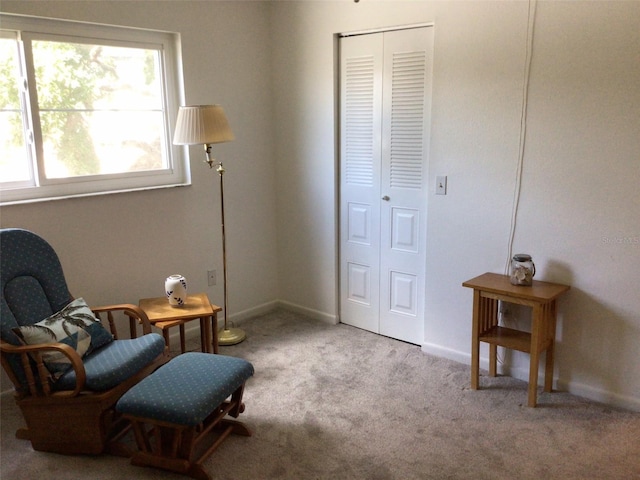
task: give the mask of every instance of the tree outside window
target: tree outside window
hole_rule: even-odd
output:
[[[167,82],[167,45],[143,42],[86,38],[73,35],[13,31],[5,30],[0,37],[0,189],[6,191],[29,184],[30,188],[72,182],[107,181],[111,179],[153,177],[154,185],[162,172],[170,176],[177,171],[169,133],[173,115],[179,103],[176,94],[171,95],[171,82]],[[123,182],[127,187],[141,183],[134,180]],[[110,184],[109,191],[118,189]],[[181,172],[183,183],[187,175]]]

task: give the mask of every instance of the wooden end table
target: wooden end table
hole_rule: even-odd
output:
[[[546,351],[544,386],[544,392],[552,392],[555,335],[557,307],[556,299],[570,289],[570,286],[534,280],[532,286],[511,285],[509,276],[492,273],[486,273],[461,284],[474,290],[473,308],[471,376],[471,388],[475,390],[479,388],[479,355],[480,341],[490,344],[489,371],[490,376],[496,376],[497,345],[530,354],[528,397],[528,407],[536,407],[538,372],[540,353]],[[498,325],[498,301],[502,301],[532,307],[532,325],[530,333],[504,327]]]
[[[181,353],[185,353],[185,323],[200,318],[201,348],[204,353],[218,353],[218,339],[217,314],[223,308],[211,304],[205,293],[199,293],[188,296],[183,306],[175,307],[170,305],[166,297],[148,298],[139,300],[139,306],[147,315],[152,325],[161,330],[167,346],[170,349],[169,329],[179,325],[180,335]]]

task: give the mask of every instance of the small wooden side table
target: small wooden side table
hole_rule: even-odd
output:
[[[474,290],[473,309],[471,377],[471,388],[475,390],[479,388],[479,357],[480,341],[490,344],[489,372],[490,376],[496,376],[496,368],[497,346],[518,350],[530,354],[528,397],[528,407],[535,407],[537,399],[537,384],[540,353],[546,351],[546,358],[544,384],[544,392],[552,392],[555,335],[557,307],[556,299],[570,289],[570,286],[534,280],[532,286],[512,285],[508,276],[492,273],[486,273],[461,284]],[[502,301],[532,307],[532,325],[530,333],[504,327],[498,326],[498,301]]]
[[[152,325],[161,329],[166,345],[170,349],[169,329],[175,326],[179,326],[180,334],[181,352],[185,353],[185,323],[195,319],[200,319],[201,347],[204,353],[218,353],[218,339],[217,314],[222,308],[211,304],[205,292],[188,296],[183,306],[177,307],[170,306],[166,297],[148,298],[139,300],[139,307],[145,311]]]

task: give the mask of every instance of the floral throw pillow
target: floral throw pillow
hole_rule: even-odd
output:
[[[91,310],[83,299],[79,298],[71,302],[59,312],[33,325],[14,328],[13,332],[20,337],[24,343],[29,345],[45,343],[64,343],[74,348],[80,357],[112,341],[113,337],[96,318]],[[43,361],[54,378],[58,378],[71,367],[69,360],[63,353],[55,351],[49,351],[42,354]]]

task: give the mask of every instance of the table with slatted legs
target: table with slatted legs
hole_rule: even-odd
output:
[[[524,352],[530,354],[528,394],[528,407],[535,407],[537,402],[537,385],[540,354],[546,351],[545,365],[544,392],[551,392],[553,380],[554,351],[557,308],[556,299],[569,290],[570,286],[534,280],[532,286],[511,285],[509,276],[492,273],[486,273],[462,283],[464,287],[472,288],[474,292],[473,305],[471,377],[471,388],[475,390],[479,389],[479,358],[480,342],[489,343],[489,376],[496,376],[497,346]],[[498,301],[524,305],[532,308],[532,319],[531,332],[525,332],[498,325]]]
[[[204,353],[218,353],[218,339],[217,314],[223,308],[211,304],[205,293],[188,295],[184,305],[176,307],[170,305],[166,297],[148,298],[139,300],[139,307],[145,311],[152,325],[160,329],[165,339],[166,346],[170,348],[169,329],[175,326],[179,326],[181,353],[185,353],[185,323],[196,319],[200,319],[201,348]]]

